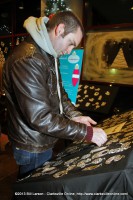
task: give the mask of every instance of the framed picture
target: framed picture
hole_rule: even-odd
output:
[[[103,29],[103,30],[92,31],[88,31],[86,34],[86,40],[84,48],[83,70],[82,73],[82,80],[99,82],[112,83],[120,84],[133,85],[133,28],[132,30],[125,29],[127,30],[115,29],[107,30]]]

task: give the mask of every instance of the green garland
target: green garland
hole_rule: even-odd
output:
[[[65,1],[63,0],[48,0],[46,1],[46,5],[45,12],[44,10],[45,15],[49,17],[50,15],[55,13],[59,11],[71,10],[67,7],[67,6]]]

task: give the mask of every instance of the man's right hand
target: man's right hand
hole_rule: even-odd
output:
[[[93,127],[93,135],[91,141],[92,142],[99,146],[99,147],[103,145],[107,140],[107,136],[103,129],[95,127]]]

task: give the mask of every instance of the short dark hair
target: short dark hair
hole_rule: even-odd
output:
[[[62,23],[65,25],[65,31],[63,35],[65,36],[66,35],[70,33],[76,32],[78,28],[80,28],[83,35],[84,35],[84,29],[82,24],[78,17],[71,11],[62,11],[58,12],[51,17],[53,18],[50,18],[46,26],[47,26],[47,29],[49,33],[53,28],[54,30],[54,27]]]

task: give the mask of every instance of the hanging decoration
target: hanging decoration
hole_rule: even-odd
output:
[[[46,16],[50,17],[54,15],[52,14],[54,14],[59,11],[71,10],[69,9],[71,8],[67,7],[65,0],[47,0],[46,3],[46,7],[44,12]]]

